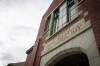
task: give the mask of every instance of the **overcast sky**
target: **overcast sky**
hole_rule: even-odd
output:
[[[0,0],[0,66],[5,66],[9,63],[14,63],[18,62],[25,61],[26,57],[26,53],[25,55],[26,50],[28,50],[34,43],[37,33],[41,20],[41,19],[43,15],[46,11],[50,4],[51,4],[52,0]]]

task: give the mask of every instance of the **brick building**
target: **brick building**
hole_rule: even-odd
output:
[[[52,4],[50,6],[47,11],[43,16],[38,33],[36,41],[34,47],[31,47],[27,52],[27,58],[25,64],[25,66],[100,66],[100,0],[53,0]]]

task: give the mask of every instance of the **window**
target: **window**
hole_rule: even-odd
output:
[[[44,31],[49,31],[50,22],[51,16],[49,16],[46,21],[45,27]]]
[[[74,0],[69,0],[68,3],[69,16],[69,20],[71,21],[72,20],[76,17],[77,13],[76,5]]]
[[[59,8],[54,11],[53,24],[53,28],[51,34],[55,33],[56,32],[63,27],[67,20],[67,2],[64,2]]]
[[[59,11],[60,11],[59,16],[59,27],[61,27],[66,23],[67,19],[67,8],[66,10],[67,6],[67,3],[66,2],[64,3],[63,4],[60,8]]]
[[[51,35],[58,31],[72,20],[77,16],[77,5],[84,0],[65,0],[53,13],[53,17],[49,16],[51,17],[47,18],[47,20],[46,24],[47,22],[45,30],[46,31],[47,29],[48,31],[50,27],[50,36]],[[50,25],[50,20],[52,17],[52,22],[51,20],[52,24],[51,22],[51,27],[48,26]]]
[[[54,32],[58,30],[59,20],[59,10],[56,10],[54,16],[54,31],[53,29]]]

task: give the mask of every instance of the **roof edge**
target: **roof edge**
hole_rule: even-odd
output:
[[[34,46],[33,46],[27,50],[26,53],[27,54],[28,54],[32,51]]]

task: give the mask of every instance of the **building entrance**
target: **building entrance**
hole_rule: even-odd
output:
[[[75,55],[71,55],[62,59],[53,66],[89,66],[89,62],[87,56],[84,54],[73,54]]]

